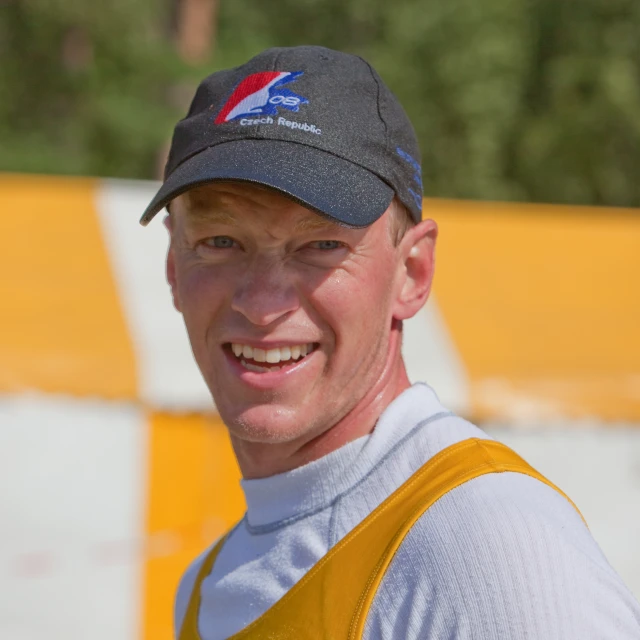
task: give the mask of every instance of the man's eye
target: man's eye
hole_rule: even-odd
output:
[[[340,248],[344,245],[341,242],[333,240],[321,240],[319,241],[311,242],[308,246],[314,249],[318,249],[324,251],[328,251]]]
[[[215,236],[205,240],[204,243],[207,246],[220,249],[225,249],[234,247],[235,241],[231,237],[225,236]]]

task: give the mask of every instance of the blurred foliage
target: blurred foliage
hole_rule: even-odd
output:
[[[74,0],[0,0],[0,170],[86,174],[147,178],[156,174],[158,157],[198,80],[216,69],[235,66],[266,47],[314,43],[360,54],[373,64],[405,105],[421,140],[426,194],[434,196],[640,206],[640,1],[632,0],[373,0],[219,0],[218,37],[210,60],[193,67],[180,60],[173,43],[172,24],[176,0],[113,0],[106,4]]]

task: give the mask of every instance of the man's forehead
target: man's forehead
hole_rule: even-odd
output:
[[[283,195],[261,186],[249,184],[221,183],[193,189],[177,197],[171,204],[171,213],[179,211],[188,224],[223,224],[238,226],[249,217],[255,215],[259,216],[264,215],[274,216],[285,215],[290,219],[293,230],[306,231],[338,228],[342,226],[328,218],[299,204]]]

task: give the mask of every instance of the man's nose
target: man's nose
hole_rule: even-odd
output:
[[[236,290],[232,303],[233,310],[241,313],[253,324],[259,326],[267,326],[300,307],[298,294],[283,265],[267,261],[256,260],[245,273],[240,285]]]

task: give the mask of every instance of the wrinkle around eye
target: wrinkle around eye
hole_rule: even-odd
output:
[[[351,256],[351,249],[343,242],[335,240],[319,240],[305,244],[298,252],[299,262],[312,266],[322,268],[336,268]],[[330,243],[331,246],[324,248],[318,247],[324,243]]]

